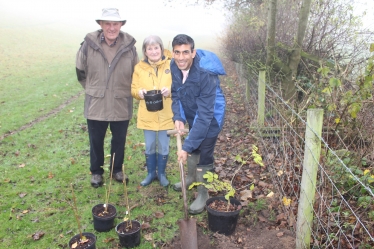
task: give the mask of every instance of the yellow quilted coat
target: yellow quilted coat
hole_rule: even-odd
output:
[[[171,92],[171,85],[172,81],[170,68],[171,52],[167,50],[164,50],[164,54],[165,58],[157,64],[157,76],[154,68],[147,62],[143,60],[138,63],[135,67],[132,80],[131,93],[133,97],[139,100],[139,105],[137,119],[137,128],[156,131],[174,129],[174,124],[172,119],[173,115],[171,107],[172,100],[170,95],[165,98],[163,96],[163,109],[159,111],[151,112],[146,109],[145,99],[140,99],[139,94],[139,89],[154,90],[160,90],[164,87],[167,87]]]

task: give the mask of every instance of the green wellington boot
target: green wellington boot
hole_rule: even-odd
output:
[[[164,155],[158,154],[157,165],[157,172],[159,181],[161,186],[166,187],[169,185],[169,182],[166,177],[166,173],[165,171],[168,159],[168,155]]]
[[[148,173],[146,178],[139,184],[142,186],[146,186],[150,184],[153,180],[157,179],[156,168],[157,164],[157,160],[156,153],[152,154],[149,154],[151,155],[146,154],[146,164]]]
[[[196,168],[200,158],[200,154],[192,154],[187,156],[187,176],[185,179],[185,184],[187,190],[190,184],[196,181]],[[173,189],[176,191],[181,191],[181,182],[179,182],[173,185]]]
[[[198,195],[194,202],[190,205],[189,209],[189,213],[193,214],[197,214],[201,213],[204,209],[207,201],[209,197],[208,190],[202,185],[198,185],[200,186],[197,186]],[[196,170],[196,182],[202,182],[207,183],[206,179],[202,176],[208,171],[212,171],[213,169],[213,164],[208,164],[210,165],[199,165]]]

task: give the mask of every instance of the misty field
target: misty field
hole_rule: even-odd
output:
[[[61,33],[47,27],[30,25],[9,27],[0,22],[2,30],[6,30],[7,35],[2,37],[1,46],[0,81],[0,110],[1,115],[0,126],[0,222],[3,228],[0,232],[1,248],[66,248],[70,238],[79,232],[72,207],[71,183],[73,184],[81,223],[83,231],[95,233],[97,237],[97,248],[116,248],[119,242],[118,237],[114,230],[100,233],[94,231],[91,210],[94,205],[104,203],[106,188],[92,188],[90,184],[88,135],[86,129],[86,121],[83,116],[83,90],[75,77],[75,55],[81,40],[75,36],[69,36],[67,32]],[[145,177],[143,134],[135,125],[136,107],[135,103],[134,117],[130,123],[126,146],[125,169],[130,178],[128,189],[131,218],[139,221],[148,228],[142,230],[141,248],[150,248],[161,245],[174,237],[178,229],[176,221],[183,217],[183,204],[180,193],[159,186],[158,182],[152,183],[149,187],[141,188],[138,183]],[[117,209],[116,224],[120,223],[127,211],[123,185],[113,181],[109,200]],[[171,144],[171,156],[166,170],[170,183],[176,183],[179,178],[175,156],[176,146],[173,138]],[[106,151],[109,155],[110,136],[109,131],[106,140]],[[109,185],[109,175],[105,174],[106,187]],[[202,220],[206,214],[202,214],[197,218]],[[110,164],[107,157],[106,165]]]

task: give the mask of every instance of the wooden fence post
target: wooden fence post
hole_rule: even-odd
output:
[[[251,83],[250,78],[249,76],[248,79],[244,78],[246,90],[245,94],[246,96],[246,100],[249,101],[250,101],[250,81]],[[243,72],[244,70],[244,64],[243,66]]]
[[[323,109],[309,109],[307,112],[307,124],[305,136],[305,144],[304,155],[303,170],[301,182],[299,203],[296,227],[296,249],[301,249],[310,248],[310,242],[312,229],[314,197],[316,190],[316,183],[318,167],[321,150],[321,142],[320,138],[322,133],[323,117]]]
[[[243,60],[241,57],[239,60],[239,71],[240,83],[243,83],[244,74],[243,73]]]
[[[238,74],[239,84],[240,82],[240,63],[235,62],[235,66],[236,72]]]
[[[259,72],[258,85],[258,111],[257,122],[259,127],[263,127],[264,126],[265,110],[265,92],[266,86],[265,75],[265,71],[261,71]]]

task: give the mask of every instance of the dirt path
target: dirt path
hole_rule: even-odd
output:
[[[45,114],[26,124],[15,130],[9,131],[6,133],[0,136],[0,141],[1,141],[5,138],[12,135],[29,128],[40,122],[44,121],[44,120],[49,118],[57,114],[64,108],[75,100],[85,92],[82,92],[84,91],[80,92],[64,102],[64,103],[50,111],[49,113]]]

